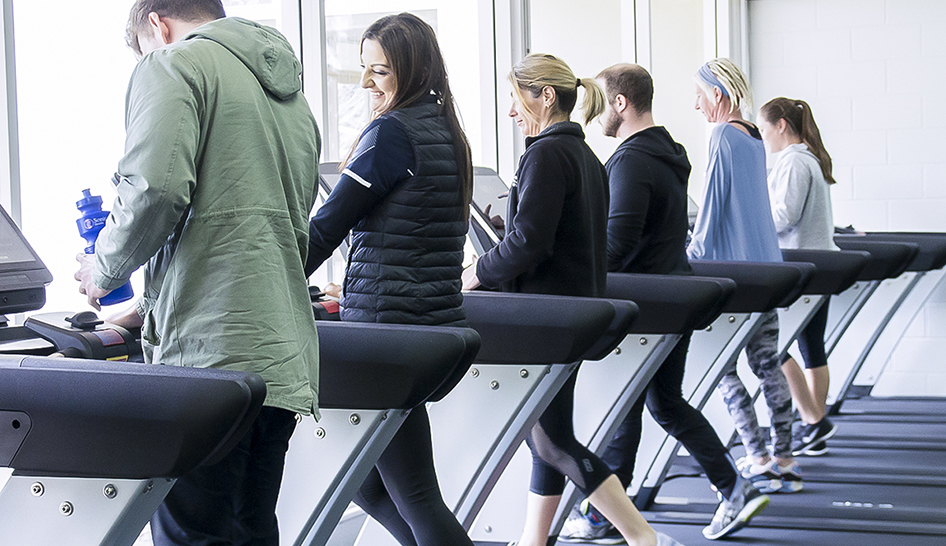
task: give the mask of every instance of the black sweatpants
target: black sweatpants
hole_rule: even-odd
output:
[[[198,467],[177,480],[150,521],[154,546],[279,546],[279,538],[275,511],[289,440],[296,426],[295,413],[281,408],[263,407],[246,436],[220,461],[213,465]]]
[[[702,414],[694,408],[683,398],[682,387],[687,354],[692,333],[684,334],[659,368],[645,390],[645,394],[638,399],[618,429],[602,457],[626,489],[632,481],[635,463],[642,430],[642,415],[645,402],[655,421],[669,434],[683,444],[705,471],[709,480],[725,497],[730,498],[738,478],[737,470],[728,451],[723,445],[715,431]]]

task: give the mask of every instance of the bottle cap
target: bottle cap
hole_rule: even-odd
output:
[[[100,210],[103,202],[101,196],[92,196],[89,189],[82,190],[83,198],[76,202],[77,209],[85,211],[85,209]]]

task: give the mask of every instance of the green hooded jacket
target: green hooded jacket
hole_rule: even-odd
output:
[[[127,281],[133,271],[145,263],[145,288],[137,310],[144,320],[142,335],[147,360],[158,364],[243,370],[260,374],[268,387],[265,405],[302,413],[317,412],[318,376],[318,340],[303,267],[307,254],[309,214],[316,196],[320,139],[316,122],[301,91],[301,67],[286,39],[275,30],[234,17],[203,24],[181,40],[144,56],[132,75],[126,97],[126,147],[116,178],[117,199],[96,244],[96,286],[113,290]]]

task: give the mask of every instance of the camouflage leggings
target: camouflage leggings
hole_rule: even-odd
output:
[[[762,392],[769,410],[774,456],[791,458],[791,447],[792,400],[787,381],[781,369],[778,353],[778,313],[773,310],[762,315],[759,329],[745,347],[750,368],[761,382]],[[718,386],[726,405],[748,454],[757,457],[767,456],[766,440],[757,419],[752,398],[737,374],[734,364],[724,375]]]

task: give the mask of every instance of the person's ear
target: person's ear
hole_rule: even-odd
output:
[[[157,41],[166,45],[171,43],[170,28],[162,18],[155,12],[150,12],[148,15],[148,30]]]
[[[619,113],[623,113],[628,106],[628,101],[626,97],[621,94],[616,94],[614,101],[614,107],[615,111]]]
[[[555,103],[556,97],[555,89],[551,86],[545,86],[542,91],[543,99],[546,108],[550,108]]]
[[[787,122],[784,118],[780,118],[776,124],[777,129],[780,134],[784,134],[788,128],[788,126]]]

